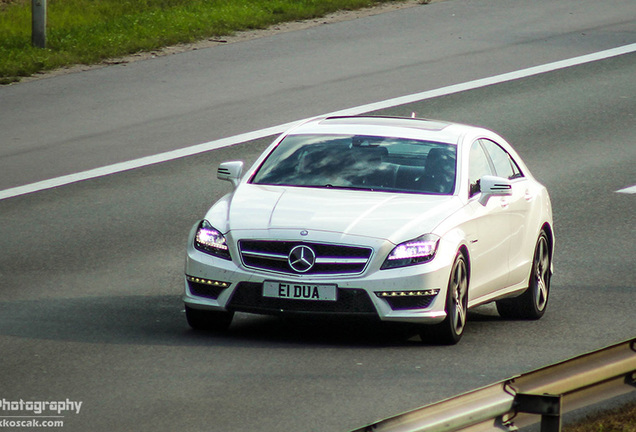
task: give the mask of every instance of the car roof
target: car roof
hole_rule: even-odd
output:
[[[430,140],[444,143],[457,144],[461,136],[465,134],[467,130],[474,127],[443,121],[431,120],[419,118],[376,116],[336,116],[310,120],[290,130],[289,135],[308,134],[356,134]]]

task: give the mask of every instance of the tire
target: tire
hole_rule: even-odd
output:
[[[468,275],[466,259],[462,253],[458,252],[452,267],[448,285],[445,309],[447,315],[443,322],[439,324],[425,327],[421,333],[422,342],[430,342],[443,345],[452,345],[457,344],[463,335],[467,320],[468,292]]]
[[[526,291],[518,297],[500,300],[496,302],[497,309],[501,317],[511,319],[536,320],[540,319],[544,314],[547,307],[550,289],[551,267],[551,255],[548,238],[543,230],[538,238],[533,257],[533,262],[529,279],[529,285]]]
[[[186,305],[185,309],[187,321],[190,327],[196,330],[209,331],[220,331],[225,330],[230,326],[234,313],[232,312],[215,311],[194,309]]]

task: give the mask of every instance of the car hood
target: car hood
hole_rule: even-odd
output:
[[[373,237],[398,243],[432,231],[445,219],[460,207],[460,201],[455,197],[418,194],[409,194],[310,188],[242,184],[234,192],[211,209],[207,218],[213,224],[217,223],[219,229],[226,231],[237,231],[250,230],[276,232],[283,230],[332,232],[345,235]]]

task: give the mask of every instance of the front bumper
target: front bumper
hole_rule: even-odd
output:
[[[232,260],[226,260],[212,256],[195,249],[190,240],[186,258],[183,300],[190,308],[263,314],[298,314],[376,317],[383,321],[429,324],[440,323],[445,317],[446,293],[452,261],[442,258],[449,255],[453,257],[456,253],[443,250],[447,245],[441,244],[436,256],[432,261],[412,266],[385,270],[379,269],[393,245],[382,242],[371,246],[376,251],[363,273],[356,275],[292,275],[246,268],[240,260],[237,250],[231,250]],[[336,285],[336,301],[275,298],[263,296],[263,285],[265,281],[302,285]]]

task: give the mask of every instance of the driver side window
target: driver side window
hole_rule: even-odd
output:
[[[469,191],[469,198],[480,192],[479,179],[485,175],[493,175],[492,169],[482,146],[478,140],[472,144],[469,156],[469,180],[470,184]]]
[[[481,140],[482,144],[487,151],[493,163],[498,176],[512,180],[523,176],[518,166],[508,153],[498,145],[492,141],[485,139]]]

